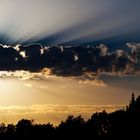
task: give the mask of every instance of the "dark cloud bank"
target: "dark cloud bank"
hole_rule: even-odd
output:
[[[48,68],[50,69],[52,74],[54,74],[64,76],[77,76],[82,75],[87,72],[92,72],[90,73],[97,74],[103,72],[119,73],[128,74],[134,73],[139,71],[140,67],[140,44],[132,43],[127,43],[128,48],[127,51],[123,50],[116,50],[111,52],[106,45],[100,44],[102,45],[96,46],[79,46],[75,47],[71,46],[43,46],[40,44],[36,44],[22,45],[12,46],[0,45],[0,71],[8,71],[23,70],[27,70],[31,72],[38,72],[43,70],[44,73],[48,70],[44,68]]]

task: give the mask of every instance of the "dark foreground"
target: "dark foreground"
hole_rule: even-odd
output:
[[[66,120],[61,122],[59,126],[55,127],[51,124],[50,123],[46,124],[36,124],[31,120],[27,120],[23,119],[18,122],[17,125],[10,124],[6,126],[3,124],[0,125],[0,140],[3,139],[19,139],[17,140],[26,139],[34,139],[47,140],[58,139],[63,140],[61,139],[69,140],[67,139],[76,140],[84,139],[87,140],[126,140],[126,138],[133,139],[131,140],[140,139],[140,95],[135,101],[134,94],[132,94],[132,97],[129,106],[127,106],[125,110],[118,110],[114,112],[110,113],[108,113],[105,111],[98,113],[93,114],[89,120],[85,121],[81,116],[75,117],[71,115]]]

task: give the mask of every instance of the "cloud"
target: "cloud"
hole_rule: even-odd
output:
[[[87,79],[85,80],[81,80],[80,79],[79,84],[87,84],[97,86],[101,87],[99,86],[106,86],[106,84],[101,80],[96,80],[98,79],[92,80]]]
[[[24,106],[0,106],[0,111],[1,115],[0,118],[2,122],[7,123],[17,123],[18,120],[23,118],[34,119],[35,119],[35,122],[40,123],[45,123],[50,122],[56,125],[58,125],[63,118],[64,120],[67,116],[71,114],[77,116],[77,115],[81,115],[86,119],[90,118],[91,115],[96,112],[102,112],[100,111],[106,110],[107,112],[111,112],[116,110],[125,108],[125,105],[62,105],[44,104],[45,105],[39,104],[34,104],[36,105]]]
[[[139,68],[140,62],[140,45],[137,43],[127,43],[128,48],[126,52],[126,50],[120,50],[110,51],[106,45],[102,44],[98,46],[76,46],[78,47],[72,46],[44,46],[40,44],[34,43],[35,44],[23,45],[12,46],[0,45],[0,68],[1,72],[0,73],[1,77],[11,76],[18,77],[31,78],[43,77],[51,75],[64,76],[80,76],[88,74],[88,76],[99,75],[103,73],[110,73],[118,75],[124,75],[133,74],[139,71],[140,67]],[[9,73],[5,72],[9,70]]]
[[[0,76],[1,80],[3,78],[11,79],[9,78],[14,78],[25,81],[26,80],[45,80],[49,78],[50,77],[56,77],[53,75],[49,74],[49,73],[44,73],[44,70],[43,70],[40,72],[33,72],[21,70],[16,70],[18,71],[0,71]],[[47,67],[46,69],[45,67],[45,72],[47,71]],[[49,72],[51,70],[49,69],[48,69]]]
[[[136,43],[132,42],[134,43],[127,43],[127,45],[130,49],[131,47],[131,52],[130,59],[135,62],[135,63],[140,64],[140,43]]]

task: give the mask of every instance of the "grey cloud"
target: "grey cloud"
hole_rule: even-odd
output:
[[[97,75],[103,72],[110,73],[120,74],[121,73],[123,75],[127,74],[131,74],[139,71],[140,68],[139,63],[140,62],[139,53],[140,49],[139,48],[139,44],[135,43],[127,43],[128,47],[131,48],[127,51],[123,50],[118,50],[111,52],[106,45],[102,44],[98,46],[76,46],[78,47],[72,46],[44,46],[40,44],[34,44],[25,45],[9,46],[4,45],[6,46],[1,45],[0,48],[0,61],[0,70],[2,71],[6,71],[25,70],[31,72],[41,72],[45,74],[45,73],[53,75],[68,76],[78,76],[83,75],[90,72],[95,74]]]
[[[140,64],[140,43],[127,43],[127,45],[130,49],[131,47],[131,57],[130,55],[131,60],[138,64]]]

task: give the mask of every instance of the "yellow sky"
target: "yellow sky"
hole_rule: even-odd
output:
[[[37,75],[36,77],[25,78],[1,78],[0,81],[0,122],[11,123],[15,123],[22,118],[35,119],[36,122],[40,123],[44,123],[51,122],[57,124],[63,119],[65,119],[68,114],[80,115],[81,113],[87,120],[92,113],[97,111],[101,111],[105,109],[109,112],[119,108],[124,108],[125,105],[128,104],[132,93],[129,89],[112,86],[108,84],[101,80],[89,80],[78,77],[77,78],[69,77],[64,77],[48,76],[44,79]]]
[[[98,112],[100,112],[104,110],[108,111],[106,112],[111,112],[117,109],[120,109],[125,108],[125,105],[63,105],[45,104],[35,104],[37,105],[19,106],[20,105],[12,106],[0,106],[0,122],[3,122],[7,124],[9,123],[13,123],[16,124],[18,120],[22,119],[23,118],[30,119],[34,119],[36,123],[47,123],[49,122],[55,124],[53,125],[57,125],[62,121],[60,120],[65,120],[67,116],[72,114],[75,116],[82,115],[86,121],[93,113]]]
[[[1,79],[0,82],[0,104],[3,105],[25,105],[42,104],[46,104],[73,105],[78,104],[95,105],[122,104],[126,104],[130,101],[127,100],[131,98],[131,93],[129,90],[121,88],[116,87],[112,87],[100,81],[99,82],[96,80],[92,81],[75,79],[76,78],[50,77],[48,79],[42,80],[31,80],[9,79]]]

